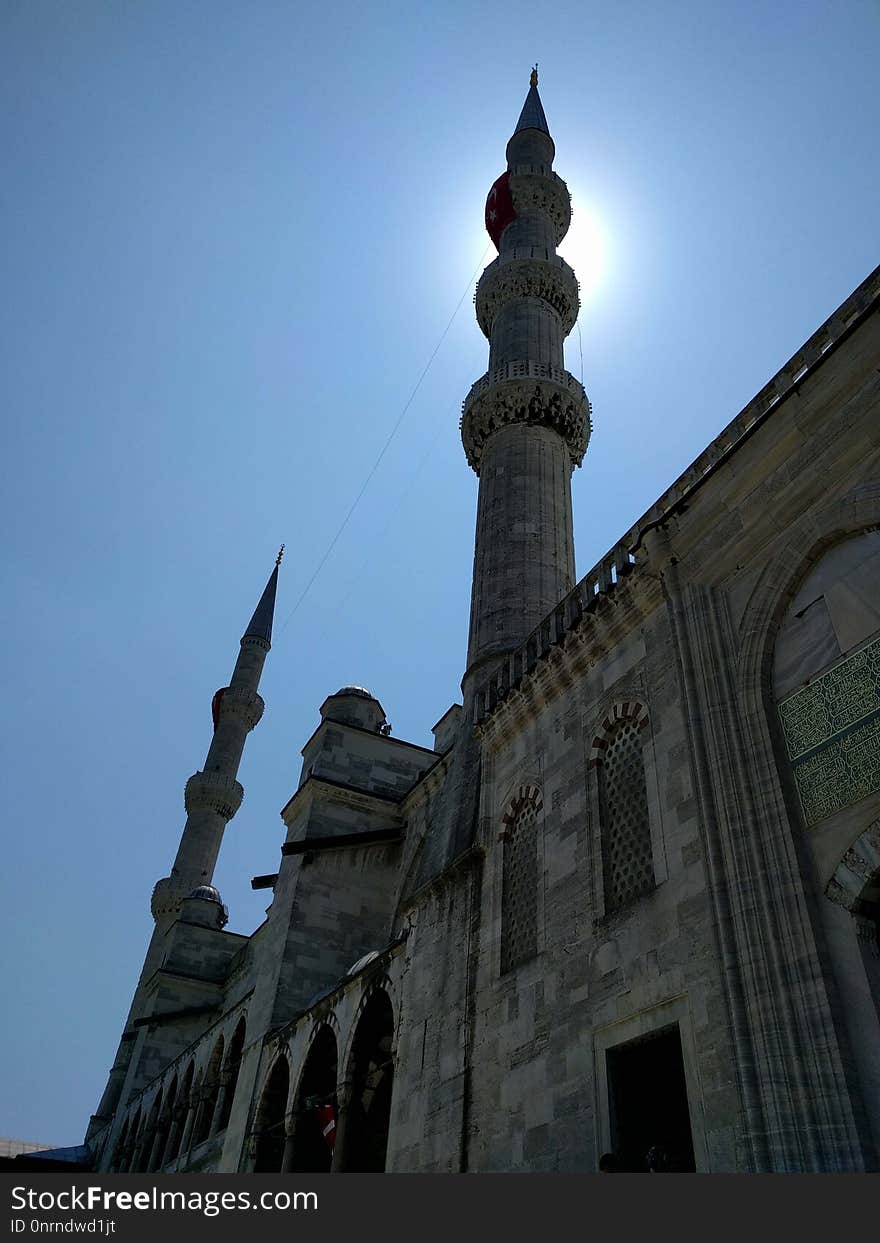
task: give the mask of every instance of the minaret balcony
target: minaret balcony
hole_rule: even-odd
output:
[[[566,182],[544,165],[516,165],[510,171],[509,186],[515,213],[519,216],[539,211],[549,217],[555,229],[556,246],[560,244],[568,231],[571,220],[571,201]]]
[[[519,360],[502,364],[494,368],[473,385],[464,403],[461,424],[462,441],[469,464],[479,474],[481,458],[487,441],[495,431],[517,424],[548,427],[561,435],[566,442],[573,467],[581,464],[592,431],[590,402],[580,382],[566,370],[532,360]]]
[[[579,285],[573,269],[550,248],[525,246],[506,251],[485,269],[478,284],[475,298],[476,314],[480,327],[486,337],[490,337],[493,323],[498,312],[506,303],[519,298],[537,298],[544,302],[559,315],[563,336],[567,336],[576,322],[580,307],[579,298]]]
[[[224,689],[218,708],[218,720],[232,718],[241,722],[249,732],[259,723],[265,708],[265,702],[259,694],[244,687],[231,686]]]
[[[185,809],[188,815],[196,811],[205,810],[214,812],[228,821],[235,815],[241,804],[244,792],[241,784],[236,780],[220,773],[200,771],[192,775],[186,783],[184,799]]]

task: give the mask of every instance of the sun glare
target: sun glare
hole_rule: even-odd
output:
[[[595,302],[603,286],[609,265],[610,249],[608,234],[603,222],[590,200],[572,191],[572,217],[569,231],[558,249],[559,253],[574,269],[580,284],[581,303],[584,308]]]

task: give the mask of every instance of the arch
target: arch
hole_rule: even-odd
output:
[[[335,1034],[329,1023],[323,1022],[314,1030],[303,1067],[296,1096],[292,1169],[299,1172],[329,1172],[335,1140],[335,1125],[337,1105],[336,1092],[338,1073],[338,1048]]]
[[[135,1113],[130,1132],[130,1151],[125,1172],[138,1172],[140,1160],[140,1151],[143,1140],[143,1120],[140,1105]]]
[[[275,1059],[265,1082],[256,1115],[254,1134],[256,1142],[254,1172],[276,1173],[281,1171],[285,1144],[285,1129],[290,1080],[290,1070],[288,1060],[283,1053]]]
[[[242,1015],[237,1023],[230,1041],[222,1073],[222,1081],[225,1089],[219,1103],[214,1129],[219,1132],[227,1127],[230,1117],[242,1059],[246,1030],[246,1015]]]
[[[191,1105],[192,1089],[195,1070],[195,1062],[191,1060],[185,1070],[181,1084],[179,1095],[175,1102],[174,1111],[174,1127],[173,1138],[169,1138],[168,1150],[165,1159],[166,1163],[179,1157],[183,1149],[183,1142],[186,1137],[186,1121]]]
[[[203,1142],[211,1135],[214,1113],[220,1088],[220,1077],[225,1043],[222,1033],[215,1042],[205,1074],[201,1091],[196,1121],[193,1132],[193,1147]]]
[[[162,1114],[163,1093],[160,1087],[149,1112],[147,1124],[145,1130],[146,1140],[143,1155],[143,1161],[145,1172],[153,1172],[161,1155],[160,1119]]]
[[[538,951],[538,895],[539,882],[538,847],[536,829],[538,817],[543,808],[543,796],[539,786],[531,784],[522,784],[508,801],[502,817],[501,906],[501,974],[505,973],[535,957]]]
[[[175,1072],[165,1092],[165,1102],[160,1125],[163,1135],[163,1143],[159,1153],[156,1168],[161,1170],[169,1159],[169,1151],[174,1139],[174,1126],[178,1089],[178,1077]]]
[[[123,1163],[126,1153],[126,1149],[128,1138],[128,1132],[130,1121],[130,1117],[126,1117],[124,1121],[116,1143],[111,1161],[109,1167],[112,1172],[123,1172]]]
[[[384,1172],[386,1160],[394,1075],[394,1013],[389,995],[383,986],[376,985],[367,994],[361,1007],[354,1033],[348,1067],[349,1098],[344,1142],[343,1169],[353,1172]]]
[[[739,994],[736,1017],[744,1043],[740,1070],[749,1100],[756,1169],[862,1170],[871,1147],[863,1105],[853,1087],[852,1039],[839,1022],[841,976],[817,970],[830,946],[826,914],[815,898],[814,864],[810,861],[772,692],[774,648],[784,615],[811,566],[836,543],[880,526],[880,480],[859,485],[841,499],[790,524],[785,542],[765,565],[738,620],[727,598],[704,591],[696,601],[705,627],[705,651],[718,659],[738,647],[738,659],[720,670],[719,688],[737,706],[727,735],[722,791],[734,789],[728,805],[738,808],[735,824],[725,810],[723,798],[711,809],[726,843],[723,901],[731,901]],[[802,1125],[792,1126],[790,1104],[793,1095],[805,1103]],[[775,1079],[761,1069],[773,1065],[786,1068]]]

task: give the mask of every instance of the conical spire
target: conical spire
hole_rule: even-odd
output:
[[[275,566],[243,637],[263,639],[266,643],[271,643],[271,639],[279,569],[284,549],[282,545],[276,560]]]
[[[550,133],[537,86],[538,78],[536,65],[531,74],[529,90],[515,130],[515,134],[527,129],[535,129],[545,133],[549,136]]]

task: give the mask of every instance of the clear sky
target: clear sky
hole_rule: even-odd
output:
[[[171,865],[184,817],[181,791],[211,742],[211,694],[229,678],[241,635],[283,541],[286,545],[273,645],[262,684],[267,713],[248,741],[241,773],[246,801],[227,831],[217,876],[235,930],[250,931],[262,920],[268,894],[250,892],[250,876],[277,870],[283,828],[278,813],[296,786],[302,747],[327,693],[355,681],[379,696],[398,736],[421,743],[457,694],[465,656],[477,480],[465,463],[458,432],[461,399],[486,367],[487,345],[473,318],[471,277],[484,255],[483,205],[525,96],[532,61],[575,213],[567,254],[581,279],[583,379],[594,405],[594,439],[573,484],[578,574],[584,574],[878,262],[877,72],[880,8],[868,0],[834,0],[502,3],[312,4],[266,0],[5,0],[0,15],[3,408],[5,865],[2,870],[4,1020],[0,1027],[0,1134],[57,1144],[79,1143],[104,1085],[150,932],[149,892]],[[299,607],[295,608],[388,437],[463,294],[462,307],[351,520]],[[577,328],[567,342],[568,368],[582,372]]]

